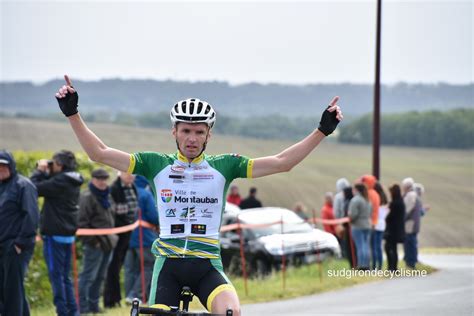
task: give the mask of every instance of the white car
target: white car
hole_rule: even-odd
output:
[[[334,235],[312,227],[291,210],[275,207],[266,207],[245,210],[238,212],[226,212],[223,217],[223,225],[237,223],[237,217],[240,224],[264,225],[283,221],[283,225],[277,224],[268,226],[247,228],[243,230],[244,242],[244,250],[246,259],[249,263],[250,270],[259,275],[269,273],[273,267],[277,269],[281,266],[283,254],[285,255],[287,264],[295,264],[310,263],[323,260],[329,256],[340,257],[341,253],[339,243]],[[240,260],[240,238],[235,231],[221,232],[221,256],[225,268],[232,270],[234,265]]]

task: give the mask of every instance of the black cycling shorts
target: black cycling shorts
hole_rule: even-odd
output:
[[[186,258],[174,258],[158,257],[155,262],[150,294],[149,305],[153,305],[158,304],[173,307],[179,307],[180,294],[183,286],[188,286],[194,295],[198,297],[202,305],[206,307],[208,311],[211,311],[212,302],[217,295],[223,291],[228,290],[236,291],[228,278],[224,273],[221,259]]]

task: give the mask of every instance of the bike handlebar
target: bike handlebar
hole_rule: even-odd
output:
[[[142,307],[134,305],[133,304],[131,312],[131,316],[137,316],[141,314],[147,315],[160,316],[233,316],[232,310],[228,310],[225,314],[212,314],[204,312],[194,313],[196,312],[176,311],[167,311],[162,309],[149,307]]]

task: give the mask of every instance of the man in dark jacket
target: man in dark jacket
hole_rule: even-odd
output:
[[[134,223],[136,219],[138,211],[138,194],[134,182],[135,176],[131,174],[119,172],[118,177],[111,186],[111,193],[115,206],[115,227],[119,227],[128,225]],[[120,282],[120,271],[124,262],[126,253],[128,249],[130,238],[132,232],[129,231],[124,233],[118,234],[119,238],[116,248],[114,250],[112,258],[108,268],[104,291],[104,306],[109,307],[120,306],[121,297]]]
[[[256,198],[257,190],[255,187],[251,187],[249,191],[249,196],[243,200],[241,201],[240,205],[239,205],[241,209],[245,209],[262,207],[262,203]]]
[[[53,298],[57,315],[77,315],[78,311],[74,293],[74,288],[70,276],[72,253],[72,246],[74,242],[78,223],[78,219],[80,187],[83,182],[82,176],[75,171],[77,166],[75,156],[71,151],[61,150],[53,155],[53,159],[49,161],[45,159],[38,161],[37,168],[31,178],[38,191],[38,195],[45,198],[41,214],[40,229],[43,240],[43,253],[48,269],[49,277],[53,293]]]
[[[117,243],[118,236],[113,234],[111,235],[98,235],[81,237],[83,244],[83,266],[79,279],[80,313],[96,313],[101,312],[99,308],[99,303],[101,288],[113,250]],[[107,181],[109,174],[103,169],[96,169],[91,173],[92,177],[87,190],[81,194],[80,203],[79,227],[84,228],[114,228],[114,207]]]
[[[29,316],[29,307],[26,300],[23,282],[28,264],[32,256],[34,247],[39,215],[36,189],[29,179],[17,173],[15,160],[11,154],[5,150],[0,150],[0,315],[7,316]]]

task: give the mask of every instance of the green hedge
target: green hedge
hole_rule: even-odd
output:
[[[457,109],[448,111],[433,111],[419,112],[415,111],[411,112],[396,114],[384,114],[381,118],[381,144],[386,145],[408,146],[463,149],[470,149],[474,148],[474,126],[472,123],[474,120],[474,109]],[[372,139],[373,118],[370,113],[340,128],[339,141],[343,143],[349,143],[372,144]]]
[[[51,159],[54,153],[46,151],[32,151],[28,152],[22,151],[14,151],[13,155],[16,161],[17,167],[17,171],[21,174],[28,177],[32,174],[35,168],[37,161],[41,159]],[[95,163],[90,160],[84,152],[75,153],[75,154],[78,165],[78,172],[80,172],[86,181],[84,182],[86,183],[90,180],[91,176],[90,175],[93,170],[100,167],[108,170],[113,177],[113,171],[110,167]]]

